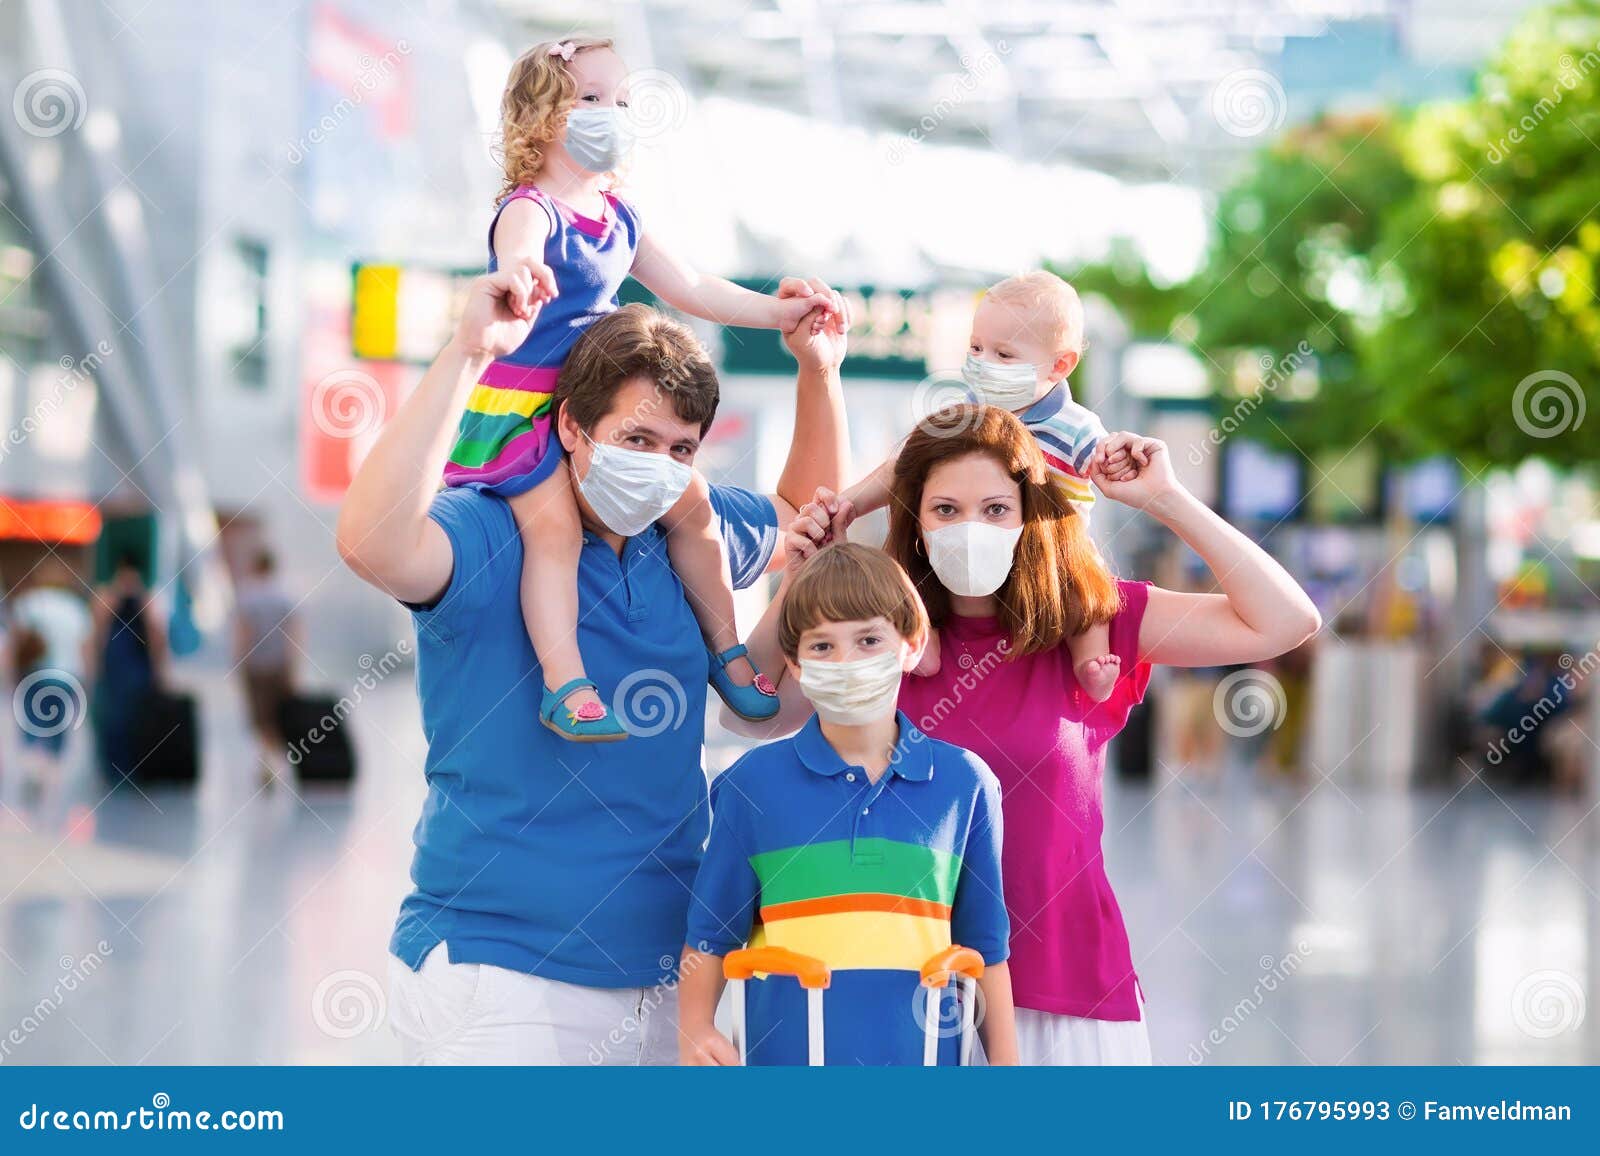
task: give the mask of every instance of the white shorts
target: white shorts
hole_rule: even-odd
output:
[[[450,963],[444,942],[432,949],[417,972],[391,956],[389,963],[389,1021],[400,1041],[404,1063],[430,1065],[496,1065],[500,1064],[626,1066],[677,1064],[678,1054],[676,983],[647,988],[606,989],[580,986],[484,964]]]
[[[1027,1066],[1148,1066],[1153,1063],[1147,1027],[1143,1017],[1143,1003],[1140,999],[1141,1019],[1133,1021],[1113,1021],[1090,1019],[1023,1008],[1014,1009],[1020,1065]],[[985,1063],[981,1045],[974,1048],[974,1065]]]

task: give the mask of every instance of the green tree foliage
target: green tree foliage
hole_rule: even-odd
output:
[[[1583,419],[1600,383],[1600,307],[1594,290],[1600,247],[1600,3],[1584,0],[1532,12],[1483,72],[1470,100],[1420,111],[1407,133],[1406,162],[1419,181],[1415,195],[1389,215],[1378,251],[1404,295],[1365,347],[1363,361],[1383,397],[1378,413],[1388,427],[1405,431],[1415,452],[1445,452],[1479,464],[1512,464],[1534,454],[1567,465],[1591,464],[1600,448],[1600,411]]]

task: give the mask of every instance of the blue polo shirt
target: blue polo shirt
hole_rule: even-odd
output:
[[[594,987],[647,986],[675,973],[692,883],[709,823],[702,757],[708,659],[700,631],[667,557],[664,536],[654,527],[627,541],[620,557],[600,538],[586,534],[579,565],[579,641],[587,670],[632,736],[623,742],[579,745],[560,738],[538,720],[543,677],[520,611],[521,538],[505,501],[464,488],[442,491],[430,512],[450,540],[455,565],[448,587],[432,607],[415,610],[418,688],[426,743],[427,796],[414,834],[413,889],[402,903],[390,950],[414,970],[441,940],[452,962],[484,963]],[[763,573],[777,538],[776,514],[769,499],[734,487],[712,487],[711,498],[737,587],[749,586]]]
[[[712,784],[712,832],[694,888],[687,942],[719,957],[744,946],[779,946],[819,959],[834,969],[824,1001],[827,1064],[921,1064],[924,1057],[920,967],[951,943],[974,949],[991,965],[1007,959],[1009,926],[1001,884],[1001,806],[998,780],[977,755],[923,735],[901,712],[899,739],[888,769],[873,783],[861,767],[849,765],[831,748],[815,716],[796,736],[751,751]],[[746,983],[750,1064],[806,1063],[806,997],[794,979],[776,977]],[[957,1063],[959,1038],[950,1030],[941,1045],[941,1063]],[[953,987],[942,994],[941,1024],[957,1025]]]

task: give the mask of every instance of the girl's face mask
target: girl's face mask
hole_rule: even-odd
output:
[[[627,110],[620,107],[579,107],[572,108],[567,117],[564,138],[565,147],[576,163],[591,173],[606,173],[618,168],[632,149],[635,134]]]

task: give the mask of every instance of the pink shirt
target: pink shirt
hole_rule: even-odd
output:
[[[1121,913],[1105,873],[1101,842],[1103,827],[1103,775],[1106,746],[1145,694],[1151,666],[1137,661],[1138,633],[1149,597],[1146,583],[1118,582],[1123,605],[1110,625],[1111,651],[1121,658],[1123,674],[1106,703],[1093,704],[1078,686],[1067,647],[1005,661],[1005,635],[997,619],[952,617],[941,630],[941,670],[928,678],[906,677],[898,704],[924,733],[972,751],[987,763],[1001,782],[1004,826],[1002,853],[1003,885],[1011,926],[1011,974],[1016,1006],[1081,1017],[1123,1021],[1140,1019],[1136,979]]]

